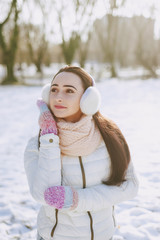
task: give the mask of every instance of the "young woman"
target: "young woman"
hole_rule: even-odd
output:
[[[34,137],[29,141],[25,151],[24,160],[25,169],[27,176],[31,194],[36,201],[42,204],[37,220],[38,232],[37,239],[46,240],[108,240],[112,238],[116,227],[114,215],[114,205],[130,199],[136,196],[138,188],[138,182],[130,157],[129,149],[125,139],[121,132],[115,123],[101,115],[99,111],[100,97],[93,80],[91,76],[81,68],[72,66],[68,66],[61,69],[54,77],[50,85],[43,90],[42,98],[37,101],[40,112],[39,122],[40,130],[39,136]]]

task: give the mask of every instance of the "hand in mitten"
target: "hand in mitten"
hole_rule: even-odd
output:
[[[78,194],[76,190],[72,187],[68,186],[55,186],[48,188],[44,193],[44,198],[47,204],[56,208],[57,209],[67,208],[71,210],[75,209],[77,207],[78,203]]]
[[[41,135],[44,135],[50,133],[54,133],[56,136],[58,133],[56,122],[53,117],[53,116],[48,108],[46,103],[41,99],[40,99],[38,100],[37,101],[37,106],[39,107],[40,111],[39,123],[41,131]]]

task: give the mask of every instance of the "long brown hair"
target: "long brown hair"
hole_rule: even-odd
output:
[[[109,178],[105,181],[101,182],[107,185],[119,185],[123,182],[125,181],[125,176],[126,170],[130,161],[130,153],[129,148],[125,139],[122,133],[118,127],[113,121],[109,119],[104,117],[100,112],[98,112],[92,116],[102,136],[108,151],[111,161],[111,169]],[[77,75],[81,78],[83,85],[85,91],[88,87],[93,85],[93,82],[91,77],[86,71],[79,67],[73,66],[67,66],[63,68],[62,68],[57,72],[52,81],[54,80],[54,79],[59,73],[64,72],[71,72]]]

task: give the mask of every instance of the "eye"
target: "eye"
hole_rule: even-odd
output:
[[[69,93],[73,93],[75,92],[71,89],[67,89],[66,92]]]
[[[56,92],[59,91],[55,88],[52,88],[51,91],[52,92]]]

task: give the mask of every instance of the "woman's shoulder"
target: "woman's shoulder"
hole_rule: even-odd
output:
[[[101,148],[105,146],[105,143],[103,139],[102,139],[98,147],[99,148]]]
[[[37,142],[39,135],[37,134],[35,135],[30,137],[28,141],[28,143],[32,143]]]
[[[38,133],[37,135],[30,137],[27,143],[25,151],[31,149],[39,150],[38,149]]]
[[[103,139],[102,140],[101,142],[95,151],[94,154],[107,156],[108,158],[109,155],[108,150],[105,143]]]

